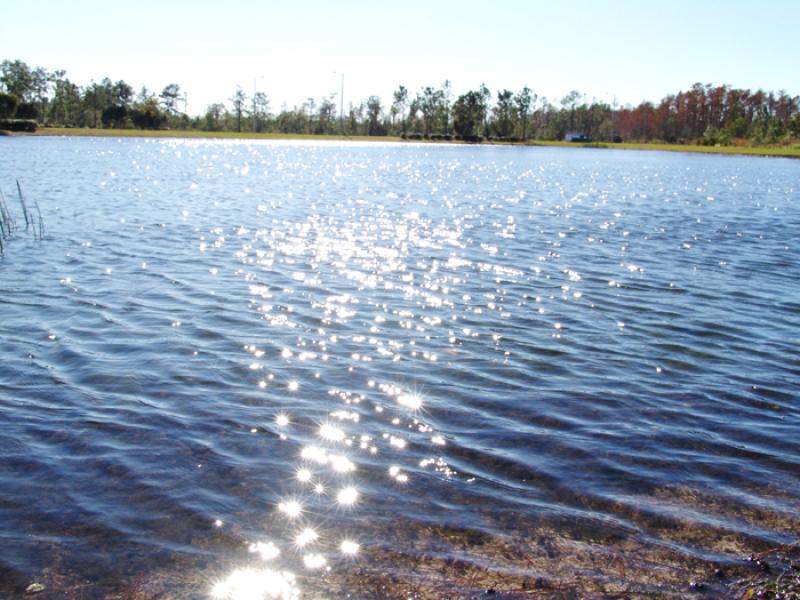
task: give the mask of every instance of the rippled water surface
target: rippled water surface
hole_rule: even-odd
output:
[[[41,209],[46,231],[42,241],[20,228],[0,262],[0,596],[15,597],[34,582],[54,597],[190,597],[194,598],[441,597],[636,594],[688,595],[690,579],[719,592],[739,573],[742,555],[796,540],[800,524],[800,261],[800,161],[574,149],[311,143],[8,138],[0,140],[0,186],[18,225],[22,219],[14,178]]]

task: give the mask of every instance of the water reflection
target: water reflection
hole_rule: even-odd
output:
[[[313,528],[307,527],[297,534],[294,540],[295,544],[300,548],[303,548],[308,545],[315,541],[319,539],[319,535]]]
[[[340,550],[343,555],[350,556],[354,556],[358,554],[360,550],[360,546],[358,543],[348,539],[341,541]]]
[[[353,486],[349,486],[340,490],[337,495],[337,501],[340,505],[345,506],[350,506],[356,503],[359,495],[357,490]]]
[[[237,228],[234,234],[241,242],[236,252],[253,306],[268,327],[298,332],[292,345],[277,349],[280,369],[260,343],[247,343],[243,349],[259,362],[250,363],[251,370],[268,371],[255,385],[268,392],[279,371],[285,371],[285,388],[290,394],[303,394],[305,378],[321,381],[336,374],[328,367],[333,360],[337,369],[346,368],[354,385],[349,389],[340,385],[328,387],[327,398],[315,398],[311,405],[326,412],[309,422],[306,408],[299,417],[281,411],[273,418],[280,439],[300,446],[292,477],[299,490],[289,492],[277,503],[276,517],[299,524],[299,528],[287,528],[283,545],[291,552],[281,553],[281,544],[253,542],[252,551],[280,561],[288,568],[308,573],[337,567],[333,556],[352,557],[361,553],[361,544],[352,535],[335,541],[337,527],[326,531],[326,519],[343,520],[343,510],[356,511],[363,500],[358,484],[361,461],[372,465],[382,452],[396,461],[413,444],[422,449],[444,448],[447,440],[423,419],[427,403],[421,390],[369,376],[365,382],[367,393],[360,391],[356,366],[383,360],[395,363],[405,360],[437,361],[439,352],[434,350],[430,333],[458,320],[458,315],[441,312],[456,310],[455,287],[460,283],[435,260],[430,266],[415,264],[410,243],[430,248],[431,237],[443,237],[451,247],[459,247],[460,230],[437,225],[416,213],[406,216],[406,224],[398,227],[388,216],[350,221],[308,213],[304,222],[284,221],[274,227]],[[389,482],[398,486],[411,486],[410,470],[426,470],[449,479],[456,474],[441,454],[426,452],[406,466],[399,462],[387,466]],[[331,282],[341,279],[358,292],[328,293]],[[452,256],[443,267],[452,270],[474,264]],[[214,228],[218,249],[222,248],[227,235]],[[291,315],[301,313],[307,325],[301,327]],[[364,303],[377,314],[363,318]],[[495,267],[498,274],[519,275],[514,271]],[[363,294],[369,290],[383,290],[374,299]],[[401,302],[399,308],[387,302],[392,295]],[[373,480],[366,487],[380,493]],[[286,276],[276,269],[288,267]],[[309,270],[297,270],[304,262]],[[414,276],[420,266],[424,275]]]
[[[284,600],[296,600],[300,598],[300,591],[296,584],[294,574],[286,571],[275,571],[270,569],[242,568],[234,571],[226,578],[213,586],[211,596],[216,600],[263,600],[267,599]]]

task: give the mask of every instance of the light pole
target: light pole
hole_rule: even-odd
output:
[[[344,136],[344,127],[343,112],[344,90],[344,73],[341,73],[341,80],[340,103],[340,134]],[[337,72],[335,71],[332,73],[337,74]]]
[[[341,78],[341,83],[340,106],[340,123],[341,133],[344,134],[343,108],[344,94],[344,73],[342,73]]]

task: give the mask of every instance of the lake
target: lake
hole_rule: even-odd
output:
[[[375,598],[686,597],[719,594],[754,571],[746,556],[796,541],[800,527],[800,160],[591,149],[316,142],[220,141],[11,137],[0,139],[0,185],[18,228],[0,262],[0,598],[37,592],[37,598]],[[26,230],[15,181],[42,212],[44,237]]]

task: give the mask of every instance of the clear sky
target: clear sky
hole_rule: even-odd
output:
[[[623,104],[654,101],[699,82],[800,93],[800,0],[549,0],[402,0],[390,3],[379,0],[138,0],[131,2],[88,0],[4,0],[0,9],[0,60],[20,59],[32,66],[66,70],[69,78],[80,85],[106,77],[125,80],[138,90],[143,84],[157,92],[174,81],[187,93],[189,114],[202,113],[211,102],[228,102],[238,84],[250,95],[255,87],[270,97],[272,111],[334,93],[338,104],[343,73],[345,104],[377,94],[388,104],[399,83],[414,93],[425,85],[439,86],[449,79],[456,95],[485,83],[493,93],[504,87],[516,91],[525,85],[555,103],[573,88],[592,98]]]

